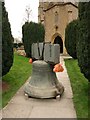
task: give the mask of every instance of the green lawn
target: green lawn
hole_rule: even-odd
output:
[[[22,56],[18,56],[16,53],[14,56],[14,62],[12,67],[11,68],[9,73],[4,76],[3,75],[2,81],[6,83],[7,83],[8,87],[9,85],[8,89],[2,92],[2,107],[4,107],[17,91],[25,82],[29,77],[31,74],[32,65],[28,62],[29,60],[30,59]]]
[[[70,78],[72,88],[74,96],[73,99],[77,115],[78,118],[88,118],[88,80],[83,76],[85,75],[81,74],[80,69],[79,69],[77,60],[71,59],[67,59],[69,60],[65,60],[65,64],[67,69],[68,74]]]

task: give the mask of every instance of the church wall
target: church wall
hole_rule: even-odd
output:
[[[45,12],[44,10],[44,16],[43,20],[44,19],[45,35],[45,42],[50,42],[54,43],[55,37],[60,36],[62,38],[63,44],[63,54],[66,54],[67,53],[65,47],[64,43],[65,41],[65,29],[66,27],[69,23],[70,22],[75,19],[77,19],[78,15],[78,9],[76,7],[71,4],[67,4],[65,5],[57,5],[53,7],[50,7],[52,8],[46,10]]]
[[[71,5],[66,5],[67,12],[68,16],[68,23],[72,21],[73,20],[78,18],[78,9],[70,4]]]
[[[66,7],[64,6],[56,6],[50,10],[46,11],[45,16],[45,41],[51,41],[53,43],[56,36],[57,35],[59,35],[62,39],[62,40],[64,44],[65,35],[65,28],[68,23],[67,18],[68,18],[67,14],[68,13],[64,11],[66,11]],[[55,20],[55,14],[56,10],[58,14],[58,20],[56,24]],[[63,48],[65,48],[65,47],[63,43]],[[57,30],[56,27],[56,26],[58,26]]]

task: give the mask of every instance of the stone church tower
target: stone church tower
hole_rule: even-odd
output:
[[[38,22],[39,22],[43,24],[44,24],[45,30],[45,41],[47,42],[56,43],[60,44],[60,53],[66,54],[67,53],[66,51],[64,41],[65,43],[65,29],[67,25],[68,24],[73,20],[77,19],[78,15],[78,7],[74,4],[70,2],[43,2],[43,0],[40,0],[38,10]]]

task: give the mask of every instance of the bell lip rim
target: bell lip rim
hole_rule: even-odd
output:
[[[40,88],[40,89],[38,88],[38,92],[36,92],[36,89],[35,89],[36,87],[32,86],[33,87],[33,89],[32,88],[30,89],[30,87],[31,85],[29,85],[24,87],[28,87],[24,89],[24,91],[29,97],[32,97],[32,98],[53,98],[56,97],[57,95],[62,95],[64,93],[64,88],[62,84],[61,92],[58,91],[58,89],[56,87],[53,88],[52,86],[52,89],[44,89],[44,90]],[[42,90],[44,91],[42,92]],[[60,93],[58,94],[58,92]],[[48,92],[48,91],[50,91]],[[40,92],[41,91],[41,92]]]
[[[56,86],[49,87],[45,88],[41,88],[34,86],[30,85],[30,83],[28,81],[25,86],[26,88],[27,84],[29,88],[30,87],[41,90],[45,90],[44,89],[48,91],[50,89],[54,89],[52,88],[57,89]],[[63,85],[62,86],[63,88]]]

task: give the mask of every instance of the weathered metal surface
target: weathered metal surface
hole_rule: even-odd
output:
[[[64,89],[64,88],[61,83],[60,84],[56,76],[56,75],[53,71],[53,66],[52,66],[44,61],[38,60],[33,62],[32,73],[31,77],[28,83],[26,84],[25,89],[25,93],[29,94],[27,95],[29,96],[39,98],[50,98],[58,96],[56,95],[61,95],[63,93]]]

